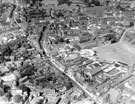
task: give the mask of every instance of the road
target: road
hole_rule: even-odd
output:
[[[76,80],[74,77],[75,76],[70,75],[70,74],[65,72],[64,69],[65,71],[65,66],[64,66],[59,62],[54,59],[50,54],[50,52],[48,52],[48,49],[45,43],[45,41],[43,41],[43,48],[49,58],[50,61],[56,68],[57,69],[61,72],[63,73],[68,77],[79,87],[87,94],[89,98],[96,102],[98,104],[102,104],[102,101],[99,99],[93,94],[88,91],[85,86],[83,86],[78,82]]]
[[[73,76],[67,73],[65,73],[63,68],[61,68],[65,66],[59,65],[57,64],[56,60],[51,57],[50,60],[56,68],[67,76],[78,86],[88,95],[90,99],[94,100],[97,104],[102,104],[102,102],[99,98],[98,100],[97,97],[88,91],[85,86],[83,86],[78,82],[76,80]]]

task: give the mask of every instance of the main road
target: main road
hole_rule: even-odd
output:
[[[73,78],[75,77],[70,74],[65,72],[64,69],[65,71],[65,66],[63,65],[52,57],[50,53],[49,51],[48,53],[48,47],[46,45],[45,41],[43,41],[43,48],[49,58],[49,59],[51,62],[56,68],[57,69],[61,72],[63,73],[68,77],[80,88],[87,94],[89,98],[96,102],[98,104],[102,104],[102,102],[99,98],[98,100],[98,96],[97,98],[95,95],[88,91],[86,87],[81,85],[79,82],[77,82],[75,78]]]

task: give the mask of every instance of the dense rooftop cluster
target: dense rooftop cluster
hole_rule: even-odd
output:
[[[135,37],[135,4],[134,0],[0,0],[0,76],[0,104],[135,104],[135,78],[134,74],[135,70],[135,57],[134,53]]]

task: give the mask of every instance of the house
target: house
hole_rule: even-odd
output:
[[[56,0],[43,0],[42,3],[46,5],[53,5],[57,6],[58,5],[58,1]]]

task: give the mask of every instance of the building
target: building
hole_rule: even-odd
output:
[[[77,102],[74,104],[95,104],[94,101],[91,100],[87,98],[85,99]]]
[[[58,5],[58,1],[56,0],[43,0],[42,3],[46,5],[53,5],[57,6]]]

